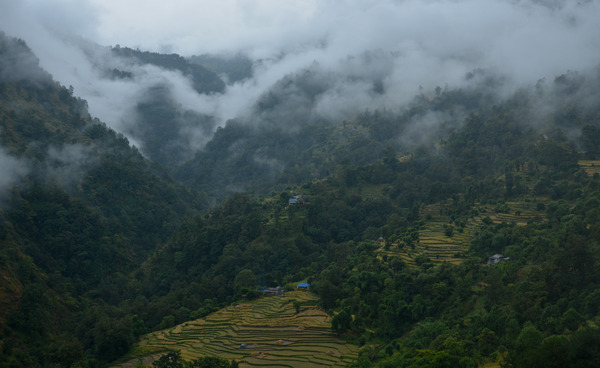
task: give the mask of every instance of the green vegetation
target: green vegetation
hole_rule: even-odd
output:
[[[162,356],[157,360],[152,362],[152,367],[163,368],[236,368],[240,366],[235,362],[230,362],[224,359],[213,357],[203,357],[195,359],[189,362],[184,361],[181,357],[179,351],[170,351]],[[142,367],[144,366],[142,362],[138,362],[137,367]]]

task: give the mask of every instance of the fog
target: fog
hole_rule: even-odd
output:
[[[15,184],[19,182],[20,179],[26,175],[29,170],[27,163],[20,159],[6,152],[0,148],[0,206],[5,198],[7,190]]]
[[[335,0],[252,1],[230,0],[208,1],[180,0],[169,1],[57,0],[9,0],[0,3],[0,27],[9,35],[24,39],[40,60],[40,65],[66,86],[73,85],[76,95],[88,101],[90,112],[127,137],[137,146],[144,146],[136,138],[135,107],[150,87],[159,84],[168,85],[172,98],[180,104],[180,108],[214,116],[218,126],[233,118],[254,116],[247,121],[269,120],[284,125],[299,119],[342,119],[366,108],[398,108],[420,93],[432,93],[436,87],[461,88],[481,81],[465,78],[468,72],[479,69],[498,76],[503,82],[497,92],[500,97],[544,78],[548,80],[568,71],[588,72],[600,63],[600,4],[595,1],[525,0]],[[179,54],[186,57],[208,53],[224,55],[245,54],[255,62],[251,78],[227,86],[226,92],[207,95],[194,91],[189,80],[180,73],[146,65],[132,65],[110,53],[108,47],[118,45],[149,51]],[[188,126],[181,130],[189,146],[197,150],[209,139],[211,133]],[[257,114],[256,104],[269,96],[269,90],[280,94],[280,106],[267,114]],[[103,71],[115,67],[132,72],[132,79],[109,79]],[[285,85],[286,80],[305,82],[318,93],[309,95],[303,87]],[[424,123],[429,129],[438,119],[430,114]]]
[[[98,163],[98,158],[91,147],[79,144],[73,144],[71,145],[65,145],[59,148],[52,146],[48,148],[46,159],[44,163],[45,168],[49,177],[58,182],[65,188],[71,188],[71,186],[79,181],[87,170]]]

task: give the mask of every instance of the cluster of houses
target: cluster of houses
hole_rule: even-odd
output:
[[[277,287],[272,287],[266,288],[259,290],[263,295],[275,296],[284,294],[285,291],[283,287],[279,286],[275,286]],[[303,290],[307,291],[310,290],[310,284],[302,282],[296,286],[296,290]]]
[[[288,205],[292,206],[293,205],[305,205],[305,202],[301,195],[294,195],[293,197],[289,198],[288,203]]]

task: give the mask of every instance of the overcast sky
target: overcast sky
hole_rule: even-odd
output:
[[[0,27],[9,35],[23,38],[40,59],[41,65],[64,85],[73,85],[77,94],[88,100],[91,112],[119,131],[127,121],[127,113],[145,87],[161,78],[170,81],[175,95],[181,97],[183,106],[217,116],[222,122],[243,112],[266,90],[282,77],[317,64],[320,72],[339,75],[316,108],[325,115],[349,107],[362,108],[375,104],[388,105],[405,102],[422,88],[430,92],[437,86],[459,87],[469,71],[480,68],[502,74],[515,87],[532,83],[544,77],[550,79],[569,70],[585,71],[598,65],[600,60],[600,1],[572,0],[35,0],[0,0]],[[206,53],[227,53],[244,52],[253,58],[264,60],[253,79],[230,87],[222,96],[198,96],[178,76],[155,70],[144,70],[145,80],[136,80],[136,85],[123,82],[102,80],[84,55],[68,39],[72,37],[81,37],[105,46],[118,44],[150,51],[179,53],[184,56]],[[361,81],[370,78],[382,79],[386,95],[373,97],[369,90],[371,86]],[[351,58],[366,54],[384,56],[379,60],[364,58],[357,61]]]
[[[257,57],[269,57],[281,51],[300,53],[317,53],[318,48],[340,58],[367,49],[383,48],[404,53],[421,53],[429,57],[485,62],[505,67],[535,69],[532,65],[540,64],[557,68],[577,68],[599,60],[600,9],[597,1],[523,0],[241,0],[1,0],[0,5],[0,20],[5,31],[34,43],[36,39],[45,39],[43,32],[51,30],[64,34],[78,35],[104,45],[120,45],[162,52],[175,52],[188,55],[210,52],[245,50]]]

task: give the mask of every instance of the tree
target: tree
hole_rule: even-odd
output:
[[[244,269],[239,272],[234,281],[234,288],[237,293],[244,293],[256,287],[256,278],[253,272],[248,269]]]
[[[567,356],[570,364],[574,367],[589,368],[600,366],[600,351],[597,346],[600,346],[600,329],[587,327],[579,330],[574,333],[569,343],[569,348]]]
[[[542,333],[535,328],[532,324],[527,324],[522,330],[518,337],[514,347],[509,353],[507,360],[510,364],[511,367],[518,368],[525,368],[538,367],[541,360],[541,354],[540,347],[543,337]]]
[[[347,331],[351,328],[352,318],[350,312],[345,309],[334,315],[331,322],[333,331],[337,333],[341,333]]]
[[[568,349],[568,340],[565,336],[559,335],[553,335],[544,339],[539,349],[540,352],[539,357],[538,367],[551,368],[560,368],[569,366],[567,357]]]
[[[180,351],[169,351],[168,353],[163,355],[157,360],[152,363],[153,366],[157,368],[184,368],[184,364],[180,361],[181,357]]]
[[[239,364],[235,361],[229,362],[228,360],[210,356],[198,358],[189,362],[185,362],[181,357],[180,351],[169,351],[168,353],[163,355],[157,360],[152,363],[153,366],[157,368],[238,368]]]
[[[191,362],[186,364],[184,368],[238,368],[239,364],[235,361],[228,362],[230,361],[216,357],[212,357],[206,356],[208,357],[203,357],[196,359]]]

